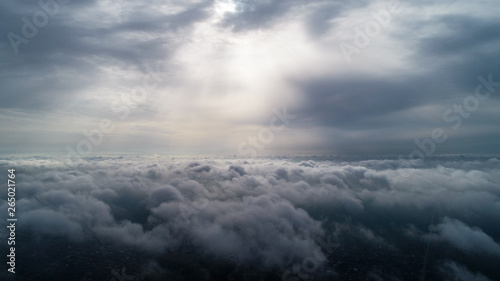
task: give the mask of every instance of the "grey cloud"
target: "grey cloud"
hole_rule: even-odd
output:
[[[314,36],[321,36],[325,33],[332,27],[329,21],[339,15],[341,11],[343,3],[335,2],[323,2],[318,5],[315,10],[311,11],[306,22],[306,25],[310,34]]]
[[[150,192],[149,196],[151,201],[152,201],[153,205],[158,205],[164,202],[173,201],[180,201],[182,196],[178,190],[171,186],[164,186],[155,189]]]
[[[232,26],[236,31],[245,30],[263,27],[267,27],[288,12],[293,7],[299,3],[303,4],[299,1],[279,1],[275,0],[266,2],[251,0],[244,0],[242,1],[237,1],[237,13],[233,15],[228,15],[225,20],[225,24]]]
[[[335,256],[349,257],[349,249],[359,247],[367,251],[376,251],[382,257],[401,256],[401,260],[409,259],[403,253],[419,251],[427,240],[450,242],[431,244],[444,249],[454,249],[463,254],[460,262],[469,266],[469,260],[478,255],[486,258],[500,255],[500,247],[497,242],[500,235],[500,228],[494,222],[500,219],[498,184],[500,180],[500,162],[495,158],[467,158],[451,156],[426,162],[396,159],[344,160],[328,157],[266,157],[247,160],[229,157],[199,159],[159,156],[142,156],[108,157],[82,158],[76,162],[61,158],[14,158],[0,161],[0,166],[11,165],[18,167],[18,177],[24,182],[18,193],[19,231],[36,233],[42,237],[59,237],[81,242],[92,238],[121,247],[132,247],[155,259],[166,254],[189,250],[192,255],[241,264],[257,264],[263,268],[280,268],[284,270],[313,256],[320,251],[327,253],[320,239],[334,241],[340,245]],[[479,270],[488,278],[495,275],[486,267]],[[432,224],[429,210],[433,210],[439,223]],[[448,258],[447,251],[440,251],[436,260]],[[374,271],[379,277],[388,278],[387,272]],[[0,206],[7,207],[4,198]],[[317,266],[328,266],[320,261]]]
[[[80,241],[83,239],[83,229],[81,225],[62,214],[53,210],[47,209],[38,209],[35,211],[28,211],[22,216],[23,220],[20,224],[20,226],[33,232],[39,235],[47,235],[62,236],[73,240]]]
[[[30,39],[28,44],[20,44],[19,54],[15,55],[9,40],[0,40],[1,51],[5,54],[2,71],[4,90],[0,94],[4,97],[9,97],[4,106],[13,109],[20,109],[28,111],[54,111],[64,105],[82,97],[76,92],[91,91],[94,86],[107,82],[102,80],[103,73],[99,66],[106,65],[121,68],[137,69],[145,74],[144,65],[151,65],[159,60],[168,61],[169,54],[177,48],[169,36],[178,32],[188,32],[189,27],[196,22],[204,19],[208,16],[205,10],[212,4],[209,0],[190,6],[178,14],[172,15],[164,15],[155,8],[129,3],[116,15],[98,16],[103,12],[98,10],[97,2],[80,3],[73,0],[69,3],[61,6],[59,13],[50,18],[47,25],[40,28],[36,36]],[[20,17],[25,16],[30,19],[34,12],[40,9],[35,3],[23,4],[17,3],[4,4],[2,11],[3,25],[2,38],[6,38],[9,31],[20,35],[23,24]],[[90,22],[76,22],[72,17],[85,15],[86,19],[96,15]],[[26,83],[26,77],[36,78]],[[30,9],[20,9],[25,6]]]
[[[492,48],[500,43],[498,33],[499,22],[483,18],[454,15],[446,15],[432,20],[429,24],[440,25],[445,31],[439,36],[428,37],[420,41],[421,52],[427,55],[440,56],[466,54],[476,48],[480,50],[484,47]]]
[[[254,262],[258,260],[267,266],[282,266],[290,257],[304,258],[312,254],[315,247],[312,235],[321,235],[322,231],[319,223],[312,220],[304,210],[296,209],[288,202],[276,196],[266,195],[261,195],[257,197],[245,197],[240,200],[234,200],[221,202],[212,200],[209,205],[198,212],[195,210],[192,214],[177,203],[164,203],[157,208],[152,210],[154,215],[159,217],[168,224],[174,219],[178,228],[191,234],[194,245],[199,245],[209,253],[221,257],[232,255],[240,262]],[[224,236],[224,243],[219,239]],[[181,223],[180,218],[184,218]]]
[[[236,13],[226,15],[223,24],[232,27],[235,32],[242,32],[254,29],[264,29],[269,27],[290,15],[290,13],[295,12],[294,16],[301,18],[302,16],[306,19],[304,23],[311,35],[316,37],[321,35],[330,29],[331,25],[328,21],[353,8],[357,8],[365,6],[368,2],[364,1],[355,2],[317,0],[305,2],[293,0],[291,1],[280,1],[278,0],[266,1],[246,0],[236,1]],[[293,9],[297,9],[296,13]]]
[[[177,245],[175,238],[170,234],[170,230],[168,228],[161,226],[156,227],[149,231],[145,230],[141,224],[131,222],[127,220],[121,222],[114,225],[102,225],[96,226],[93,230],[100,238],[105,239],[113,243],[119,243],[123,245],[132,246],[142,249],[152,253],[160,253]]]
[[[471,227],[458,220],[446,217],[445,217],[441,224],[431,227],[431,230],[438,233],[441,238],[458,248],[464,251],[469,252],[484,253],[500,257],[500,245],[490,236],[485,233],[479,228],[475,227]]]
[[[300,71],[294,74],[282,73],[294,91],[300,92],[300,102],[290,106],[290,111],[299,116],[289,128],[300,135],[311,127],[322,132],[314,150],[366,154],[392,153],[409,154],[414,148],[415,134],[422,137],[436,127],[451,127],[442,118],[443,110],[463,101],[466,96],[474,93],[478,76],[492,74],[497,80],[498,51],[497,20],[476,11],[468,15],[447,11],[433,18],[424,17],[425,9],[433,12],[440,6],[431,0],[417,4],[403,2],[403,11],[416,11],[416,16],[394,18],[382,36],[374,38],[374,45],[362,50],[367,58],[385,56],[391,61],[397,57],[400,61],[390,66],[364,66],[360,69],[341,64],[321,65],[314,75]],[[7,115],[24,114],[26,118],[16,124],[47,124],[48,130],[18,132],[6,138],[7,151],[12,148],[48,146],[55,151],[66,140],[79,137],[75,132],[68,133],[56,131],[67,116],[81,120],[112,116],[108,105],[92,95],[113,99],[112,93],[119,94],[139,85],[143,75],[147,75],[146,67],[161,63],[166,72],[182,72],[187,69],[177,55],[196,39],[192,29],[200,23],[209,24],[215,1],[168,2],[169,8],[176,9],[174,14],[162,13],[164,2],[123,3],[118,11],[111,12],[95,1],[70,1],[26,44],[21,44],[19,54],[15,55],[7,38],[8,32],[21,33],[23,15],[29,17],[38,9],[36,1],[1,3],[0,16],[2,67],[0,75],[3,88],[0,94]],[[354,14],[369,15],[376,2],[322,1],[236,1],[237,12],[227,14],[221,24],[243,36],[250,30],[270,31],[279,22],[296,23],[304,27],[310,45],[327,58],[338,53],[339,39],[334,35],[341,30],[336,19],[350,19]],[[499,98],[494,93],[462,126],[449,141],[438,149],[437,153],[498,153],[498,116],[494,110]],[[116,144],[99,148],[128,150],[147,140],[149,149],[163,149],[165,141],[139,137],[134,134],[156,135],[159,126],[138,124],[133,126],[135,133],[109,142]],[[162,114],[161,97],[151,96],[147,101],[138,105],[129,116],[130,120],[150,121]],[[33,134],[52,140],[51,144],[34,142]],[[292,147],[306,152],[312,149],[297,142]],[[376,47],[378,43],[390,45],[387,52]],[[174,84],[185,89],[181,77]],[[51,120],[45,120],[45,114],[53,115]],[[123,77],[122,70],[134,78]],[[448,0],[447,5],[459,5]],[[490,3],[484,3],[485,10]],[[164,135],[168,139],[176,137]]]

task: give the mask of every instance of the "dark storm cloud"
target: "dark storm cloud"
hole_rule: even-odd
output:
[[[473,95],[479,82],[477,77],[491,74],[495,77],[500,77],[497,67],[500,57],[496,51],[500,43],[500,37],[498,31],[499,21],[490,17],[482,17],[478,14],[468,15],[451,12],[443,15],[425,19],[418,17],[405,18],[401,15],[393,16],[389,30],[382,28],[381,34],[385,35],[390,40],[403,44],[405,49],[411,54],[405,62],[398,65],[388,73],[379,74],[375,66],[372,73],[353,72],[340,77],[332,75],[314,79],[303,80],[297,79],[299,87],[303,93],[303,103],[292,109],[302,117],[294,124],[300,127],[319,126],[326,130],[331,129],[337,130],[330,137],[338,146],[331,145],[325,149],[337,151],[352,152],[359,148],[354,147],[361,138],[366,150],[361,153],[369,153],[375,151],[386,153],[390,151],[400,153],[405,150],[397,148],[407,143],[406,150],[411,151],[413,139],[405,137],[416,131],[431,130],[436,127],[450,127],[441,117],[445,109],[463,101],[469,95]],[[461,128],[460,133],[464,136],[455,136],[456,143],[445,145],[452,151],[457,151],[457,147],[462,145],[463,152],[475,150],[464,146],[464,144],[473,142],[477,148],[487,146],[490,151],[495,150],[493,145],[484,143],[485,140],[498,137],[493,122],[499,118],[496,114],[482,113],[487,105],[482,102],[472,121],[474,125],[489,128],[479,133],[471,133],[471,127]],[[372,43],[361,51],[391,59],[392,54],[378,54]],[[414,4],[402,1],[401,8],[403,12],[418,9]],[[434,107],[429,119],[420,114],[426,106]],[[491,96],[489,101],[498,102],[498,88]],[[356,137],[350,138],[346,136],[351,132],[356,132]],[[360,66],[365,67],[363,59],[359,58]],[[372,38],[372,42],[379,42],[380,38]],[[409,116],[409,112],[420,113],[414,116]],[[334,27],[342,31],[345,27]],[[424,5],[432,6],[431,1]],[[433,30],[439,32],[427,32]]]
[[[303,102],[290,110],[300,116],[292,125],[301,128],[316,126],[325,129],[325,134],[330,135],[333,142],[340,145],[330,145],[325,148],[342,153],[358,152],[365,153],[392,153],[409,154],[415,147],[414,138],[425,139],[434,128],[442,128],[448,132],[454,133],[453,126],[456,122],[442,117],[447,109],[455,110],[454,106],[464,104],[464,99],[474,96],[476,88],[480,83],[478,76],[486,77],[491,73],[495,82],[500,81],[500,75],[490,60],[496,61],[500,57],[494,56],[483,57],[483,62],[465,59],[460,62],[446,62],[434,69],[429,69],[427,74],[399,74],[392,77],[369,76],[333,78],[329,77],[298,82],[299,87],[303,93]],[[458,151],[474,153],[472,151],[497,153],[498,149],[489,140],[498,138],[496,121],[499,117],[491,111],[492,105],[497,103],[499,89],[495,89],[487,101],[479,101],[477,111],[466,113],[468,118],[461,118],[462,125],[450,141],[440,148],[449,149],[438,153],[450,153]],[[447,116],[457,115],[457,110]],[[334,133],[326,133],[334,129]],[[417,136],[415,132],[422,132]]]
[[[295,110],[305,120],[311,120],[316,124],[328,127],[359,129],[373,128],[392,121],[382,118],[386,115],[424,103],[428,102],[422,92],[426,92],[424,81],[400,81],[396,76],[393,80],[371,79],[366,77],[346,78],[338,79],[327,78],[299,83],[307,98],[305,103]],[[393,126],[397,124],[389,124]]]

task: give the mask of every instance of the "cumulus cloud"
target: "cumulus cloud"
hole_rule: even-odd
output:
[[[399,256],[403,267],[414,262],[427,236],[433,241],[447,241],[453,247],[463,252],[466,260],[470,252],[486,257],[500,257],[500,229],[496,223],[500,217],[498,185],[500,181],[500,162],[493,158],[447,158],[418,163],[397,159],[347,161],[326,157],[267,157],[248,160],[231,157],[198,158],[155,156],[84,158],[74,162],[61,158],[14,158],[0,161],[0,166],[13,165],[18,167],[18,177],[23,187],[18,189],[19,230],[40,237],[62,237],[78,243],[95,238],[120,247],[134,247],[155,258],[189,248],[198,255],[245,264],[258,264],[264,268],[283,268],[309,260],[320,251],[329,255],[329,260],[317,264],[351,259],[356,250],[366,252],[366,263],[372,263],[371,255],[377,254],[381,259]],[[334,253],[324,247],[327,238],[340,245]],[[432,224],[430,209],[441,222]],[[443,251],[440,258],[451,258]],[[6,200],[2,199],[2,206],[6,208]],[[379,276],[389,276],[377,271]]]
[[[485,233],[479,228],[475,227],[471,227],[464,223],[458,220],[446,217],[445,217],[440,224],[431,227],[431,230],[438,233],[438,234],[443,240],[447,241],[459,249],[467,252],[484,253],[499,257],[500,257],[500,245],[492,237]]]

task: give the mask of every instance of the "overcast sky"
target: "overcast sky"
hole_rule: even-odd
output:
[[[35,1],[3,1],[0,5],[0,113],[1,153],[66,153],[71,149],[90,150],[81,142],[87,140],[93,153],[225,153],[236,154],[297,152],[383,154],[408,154],[418,148],[414,139],[430,138],[434,128],[442,128],[448,138],[442,143],[436,143],[436,153],[500,153],[500,101],[500,84],[486,80],[500,81],[500,22],[498,16],[499,1],[377,1],[253,0],[73,1],[48,1],[46,7]]]

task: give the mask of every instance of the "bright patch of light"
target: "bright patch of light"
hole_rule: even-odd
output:
[[[236,4],[231,0],[217,0],[215,6],[215,13],[218,18],[220,18],[224,16],[224,14],[228,13],[232,13],[236,12]]]

